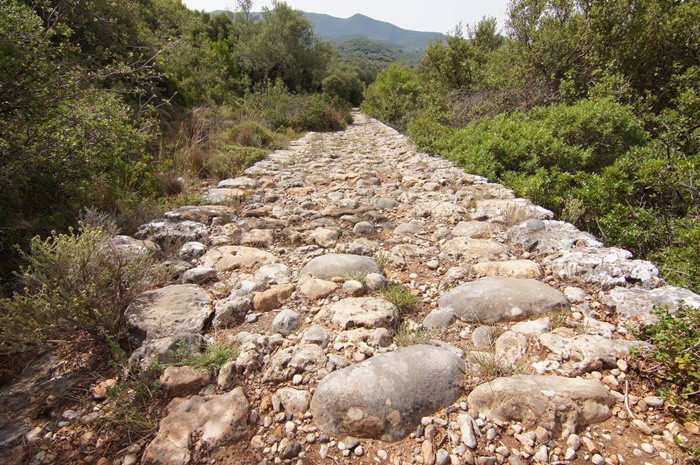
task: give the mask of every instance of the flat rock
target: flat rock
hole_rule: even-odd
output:
[[[495,358],[504,366],[511,367],[516,366],[527,353],[528,343],[527,337],[521,333],[511,331],[507,331],[499,336],[495,343]]]
[[[256,311],[261,312],[267,312],[279,308],[287,302],[289,301],[295,289],[295,284],[284,284],[275,286],[265,291],[255,294],[253,301],[253,305]]]
[[[450,309],[443,309],[441,310],[434,310],[425,317],[423,321],[423,326],[428,329],[446,329],[456,320],[456,316],[454,312]]]
[[[310,276],[302,276],[299,281],[299,292],[310,300],[316,300],[324,298],[332,294],[338,288],[338,284],[330,281],[314,278]]]
[[[388,328],[392,327],[398,322],[399,316],[399,312],[397,307],[386,300],[369,297],[362,297],[358,298],[347,298],[324,308],[317,314],[316,320],[328,319],[337,327],[344,330],[356,327],[375,328],[381,327]]]
[[[274,319],[271,326],[272,333],[278,333],[284,336],[288,336],[296,331],[301,326],[301,317],[298,313],[290,309],[285,309],[278,314]]]
[[[292,414],[297,418],[302,417],[309,409],[311,398],[311,394],[306,390],[301,390],[288,387],[283,387],[285,388],[278,389],[275,394],[277,395],[285,411]]]
[[[181,396],[198,390],[212,381],[211,374],[208,370],[187,366],[169,366],[163,372],[160,378],[160,384],[166,393],[172,397]]]
[[[543,271],[540,265],[533,261],[529,260],[511,260],[507,261],[495,261],[481,262],[476,264],[471,267],[471,272],[478,276],[497,276],[524,279],[528,279],[541,278],[543,275]]]
[[[462,321],[487,324],[491,324],[504,321],[516,321],[535,318],[557,310],[570,310],[570,304],[567,298],[557,290],[543,283],[532,279],[524,280],[500,277],[486,277],[460,286],[443,295],[438,301],[439,309],[451,309]]]
[[[440,409],[451,405],[462,393],[460,382],[466,370],[464,362],[448,350],[428,345],[415,345],[386,354],[377,355],[368,360],[331,373],[320,382],[310,404],[314,420],[322,431],[332,434],[395,441],[401,440],[417,427],[422,417],[431,415]]]
[[[441,251],[456,260],[460,260],[464,262],[473,262],[495,260],[499,260],[506,254],[508,250],[506,246],[493,240],[487,239],[473,239],[465,237],[456,237],[446,241],[441,247]]]
[[[275,256],[268,252],[255,248],[240,246],[222,246],[211,250],[201,257],[201,263],[205,266],[214,268],[219,272],[234,270],[245,272],[254,272],[262,266],[278,262],[278,260]]]
[[[189,463],[193,452],[206,453],[244,438],[248,429],[247,423],[249,411],[249,405],[242,388],[239,387],[223,395],[206,397],[194,396],[188,399],[176,398],[168,405],[167,414],[161,421],[156,437],[145,449],[142,461],[143,465],[184,465]],[[193,436],[199,438],[193,442]]]
[[[323,350],[319,345],[313,344],[304,344],[290,347],[279,351],[274,354],[271,359],[268,367],[263,376],[262,381],[266,383],[279,383],[291,380],[295,374],[314,373],[325,367],[328,360]]]
[[[558,361],[552,368],[557,372],[566,376],[577,376],[589,372],[602,369],[603,367],[614,368],[618,359],[628,355],[632,346],[646,351],[647,345],[639,341],[630,341],[615,339],[611,339],[595,335],[580,335],[573,337],[566,337],[553,332],[542,334],[538,339],[541,345],[551,352],[550,358]]]
[[[629,288],[617,287],[611,290],[604,300],[605,304],[615,308],[617,313],[644,324],[654,323],[657,319],[651,312],[655,307],[668,307],[671,312],[677,309],[682,303],[695,308],[700,308],[700,296],[686,289],[672,286],[664,286],[659,288],[648,290],[637,288]]]
[[[397,235],[418,235],[423,233],[423,229],[421,224],[414,222],[408,223],[403,223],[399,225],[394,229],[393,233]]]
[[[218,188],[239,189],[255,189],[257,186],[257,181],[253,178],[241,176],[241,177],[225,179],[219,182],[217,185]]]
[[[183,243],[193,241],[204,241],[208,236],[208,229],[205,224],[193,221],[183,221],[177,220],[165,219],[150,222],[139,227],[134,236],[138,239],[149,240],[159,243]]]
[[[125,316],[129,331],[130,340],[137,348],[145,341],[181,333],[199,333],[211,316],[212,312],[210,297],[206,291],[196,285],[190,284],[186,285],[174,285],[143,293],[136,297],[126,310]]]
[[[659,271],[650,261],[632,259],[632,253],[626,250],[617,248],[601,248],[587,247],[562,252],[555,258],[547,259],[544,263],[550,266],[553,275],[563,280],[578,284],[595,284],[605,290],[620,286],[639,284],[645,287],[653,287],[659,284]]]
[[[209,203],[216,205],[228,205],[245,199],[248,193],[245,189],[233,188],[218,188],[216,189],[210,189],[206,194],[202,196],[202,202]]]
[[[299,275],[311,275],[317,278],[324,279],[330,279],[334,277],[346,277],[355,273],[380,273],[379,268],[373,259],[364,256],[345,254],[325,254],[312,260],[304,266]]]
[[[240,244],[244,246],[255,247],[263,247],[268,248],[274,244],[274,234],[272,230],[266,229],[252,229],[241,234]]]
[[[494,228],[491,224],[483,221],[467,221],[469,222],[461,221],[452,230],[451,232],[454,237],[464,237],[478,239],[489,239]]]
[[[235,218],[235,211],[232,207],[217,205],[200,205],[198,206],[183,206],[165,213],[164,216],[168,219],[182,221],[192,221],[205,224],[209,224],[214,217],[222,217]]]
[[[308,237],[309,241],[316,244],[321,247],[326,248],[334,248],[340,238],[341,232],[340,228],[331,228],[319,227],[310,233]]]
[[[148,341],[144,343],[132,353],[129,359],[129,369],[136,371],[147,371],[153,364],[160,363],[168,364],[177,361],[175,356],[176,352],[182,356],[183,352],[188,356],[193,356],[199,353],[201,347],[204,342],[203,338],[200,334],[188,333],[182,333]]]
[[[251,299],[243,296],[232,295],[225,299],[217,302],[215,305],[215,315],[211,325],[217,329],[222,329],[234,326],[242,323],[246,315],[253,307]]]
[[[547,220],[543,221],[530,219],[510,228],[507,233],[509,239],[513,244],[518,245],[526,250],[535,251],[541,254],[548,255],[578,247],[592,247],[596,248],[603,247],[602,243],[589,233],[582,232],[570,223],[559,221]]]
[[[518,422],[529,428],[540,426],[555,434],[567,432],[572,433],[591,424],[604,421],[612,416],[610,409],[616,401],[599,381],[552,376],[517,375],[512,377],[499,378],[479,386],[468,395],[468,402],[471,408],[493,420]]]

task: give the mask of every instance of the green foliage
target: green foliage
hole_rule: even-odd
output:
[[[224,179],[238,176],[242,174],[243,170],[252,165],[256,162],[263,159],[269,152],[268,150],[260,149],[253,147],[246,147],[235,145],[226,145],[217,153],[208,158],[204,173],[209,177],[213,177],[219,179]]]
[[[687,306],[680,306],[674,313],[665,308],[656,308],[652,313],[658,318],[657,322],[643,328],[643,334],[654,346],[654,360],[661,363],[664,371],[658,378],[663,379],[668,386],[678,395],[678,401],[683,405],[688,405],[691,412],[693,403],[697,407],[700,394],[700,343],[700,309]]]
[[[320,41],[313,31],[312,23],[298,10],[294,10],[284,2],[274,0],[272,9],[264,7],[259,21],[254,21],[250,17],[246,22],[246,30],[235,44],[234,53],[243,69],[248,72],[254,82],[261,82],[265,85],[272,85],[280,78],[290,89],[310,91],[319,85],[324,76],[334,50],[330,43]]]
[[[239,146],[260,148],[267,149],[277,149],[286,146],[287,140],[282,135],[273,132],[254,121],[245,121],[232,127],[226,131],[226,140]]]
[[[411,313],[418,301],[418,297],[409,290],[409,289],[398,283],[392,283],[378,291],[379,295],[396,306],[401,314]]]
[[[367,88],[362,106],[363,112],[372,117],[377,118],[399,130],[405,130],[411,118],[411,114],[418,109],[418,99],[420,88],[415,72],[407,66],[392,65],[379,73],[375,82]]]
[[[290,93],[282,83],[278,82],[275,86],[268,87],[265,91],[251,94],[246,98],[245,109],[251,117],[265,126],[276,130],[289,127],[295,131],[331,131],[344,129],[352,120],[348,107],[342,103],[319,94],[303,95]]]
[[[72,336],[77,331],[86,332],[96,339],[104,341],[105,336],[114,337],[119,334],[123,324],[122,317],[124,310],[133,297],[148,289],[157,277],[151,257],[144,253],[137,254],[109,243],[108,236],[102,228],[83,225],[78,233],[54,234],[46,240],[36,237],[32,239],[29,253],[21,253],[27,264],[22,270],[20,276],[24,290],[0,302],[0,354],[10,354],[25,350],[42,348],[57,340]]]

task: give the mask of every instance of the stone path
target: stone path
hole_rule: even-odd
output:
[[[356,113],[355,122],[346,131],[328,134],[311,133],[249,168],[242,178],[226,180],[203,195],[209,206],[184,206],[141,228],[136,239],[122,239],[127,246],[139,249],[174,238],[184,244],[170,266],[180,278],[170,286],[144,294],[127,310],[131,341],[140,348],[131,357],[132,370],[144,370],[157,357],[166,362],[176,348],[196,352],[206,337],[231,338],[239,343],[239,357],[214,375],[186,367],[168,367],[162,379],[164,389],[175,396],[154,440],[145,441],[104,463],[184,464],[189,463],[271,463],[512,464],[537,463],[680,464],[686,459],[673,440],[688,441],[698,429],[667,421],[658,397],[625,397],[630,350],[646,348],[631,336],[627,326],[649,321],[652,303],[700,305],[700,296],[664,285],[652,263],[633,259],[626,250],[607,248],[593,237],[553,218],[551,212],[516,197],[506,188],[460,170],[447,161],[418,153],[398,132]],[[412,311],[401,309],[380,294],[388,283],[399,283],[418,301]]]

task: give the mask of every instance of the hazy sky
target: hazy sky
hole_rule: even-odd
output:
[[[484,16],[492,16],[498,18],[499,28],[503,29],[508,0],[403,0],[399,1],[375,0],[286,0],[287,5],[306,12],[321,13],[342,18],[347,18],[357,13],[361,13],[374,19],[389,22],[404,29],[445,33],[454,28],[460,20],[466,25],[476,23]],[[182,0],[191,9],[210,11],[224,9],[236,10],[236,0]],[[263,6],[271,7],[271,0],[254,0],[253,11],[260,11]]]

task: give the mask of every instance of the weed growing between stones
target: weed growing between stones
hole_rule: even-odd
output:
[[[410,322],[404,322],[395,329],[393,336],[396,342],[397,346],[402,347],[419,344],[427,344],[434,336],[434,332],[422,326],[419,326],[412,330]]]
[[[235,342],[216,337],[214,340],[208,342],[205,346],[204,351],[194,356],[184,358],[180,364],[192,366],[206,370],[215,373],[219,371],[228,361],[234,360],[238,357],[239,351],[239,346]]]
[[[496,358],[493,354],[484,352],[472,351],[467,355],[468,365],[471,369],[471,374],[476,377],[481,382],[487,382],[497,378],[514,376],[523,372],[523,368],[518,365],[507,364]]]
[[[159,416],[155,410],[156,392],[160,391],[160,383],[157,378],[164,367],[158,360],[141,373],[129,369],[128,356],[126,352],[112,336],[106,335],[112,358],[108,364],[123,380],[112,388],[106,388],[106,401],[100,405],[106,414],[99,417],[109,427],[123,431],[128,435],[130,443],[151,435],[158,429]]]
[[[381,297],[395,305],[401,314],[406,314],[412,311],[419,299],[408,289],[399,283],[392,283],[378,291]]]
[[[387,266],[389,265],[390,261],[390,254],[384,250],[379,250],[374,256],[375,263],[376,263],[380,270],[384,271]]]
[[[363,271],[357,271],[355,272],[349,273],[346,277],[346,279],[351,280],[357,281],[363,284],[364,285],[365,284],[368,273]]]

